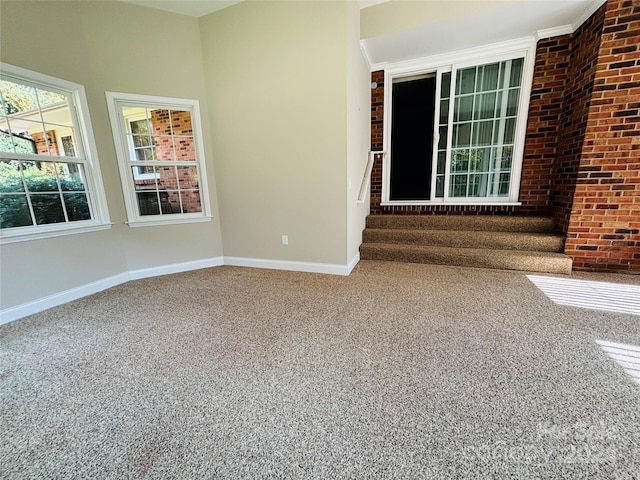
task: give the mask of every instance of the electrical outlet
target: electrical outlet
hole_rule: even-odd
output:
[[[288,239],[288,235],[282,235],[282,245],[288,245],[289,240]]]

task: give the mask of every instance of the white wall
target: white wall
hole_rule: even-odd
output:
[[[126,279],[127,272],[158,269],[175,264],[230,258],[316,265],[345,269],[356,258],[368,205],[356,203],[369,148],[369,71],[359,51],[359,11],[355,2],[245,2],[199,19],[119,2],[1,1],[0,56],[4,62],[82,84],[86,89],[113,228],[105,231],[4,245],[1,250],[0,298],[3,310],[30,304],[50,295],[68,298],[64,291],[85,291],[82,286],[110,278]],[[199,99],[201,106],[208,177],[214,221],[205,223],[133,228],[128,227],[104,91],[112,91]],[[281,235],[289,235],[289,246],[281,245]]]
[[[190,262],[222,256],[222,249],[213,171],[211,141],[205,137],[205,151],[215,221],[198,224],[135,228],[126,227],[123,199],[105,98],[106,90],[198,99],[202,105],[204,130],[209,130],[198,23],[196,19],[117,2],[16,2],[3,0],[0,4],[0,58],[4,62],[85,85],[113,228],[105,231],[3,245],[1,251],[0,297],[2,310],[133,270],[151,268],[175,263]]]
[[[243,2],[200,19],[206,81],[209,94],[209,110],[222,222],[224,256],[294,262],[313,262],[337,265],[347,264],[347,183],[345,178],[347,161],[347,117],[346,2],[269,2]],[[280,239],[283,234],[289,235],[289,246],[283,246]]]
[[[469,16],[522,0],[425,0],[421,1],[409,0],[393,0],[365,8],[361,12],[361,38],[365,39],[385,34],[389,34],[460,17]]]
[[[360,11],[356,2],[349,2],[347,6],[347,178],[348,193],[347,198],[347,216],[348,248],[347,257],[350,262],[359,255],[359,247],[362,242],[362,232],[365,227],[365,220],[370,207],[368,190],[364,203],[358,204],[357,199],[367,164],[370,145],[370,132],[371,78],[369,68],[365,61],[360,48]]]

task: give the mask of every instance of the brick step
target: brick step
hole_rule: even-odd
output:
[[[557,253],[513,250],[504,250],[469,248],[379,243],[363,243],[360,248],[360,257],[364,260],[376,260],[472,267],[549,273],[570,274],[572,267],[572,259],[565,255]]]
[[[513,232],[489,231],[421,230],[366,228],[363,233],[363,243],[390,243],[410,245],[440,246],[445,247],[468,248],[552,252],[558,253],[563,251],[564,243],[564,238],[558,235],[543,233]]]
[[[366,220],[366,227],[381,229],[436,230],[459,230],[476,231],[509,232],[554,233],[554,223],[553,219],[545,217],[503,216],[481,215],[369,215]]]

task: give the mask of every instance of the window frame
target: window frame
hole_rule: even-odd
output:
[[[384,159],[382,173],[382,206],[392,206],[415,205],[422,206],[445,205],[495,205],[506,206],[521,205],[519,198],[527,120],[535,60],[535,41],[528,38],[409,61],[396,63],[385,66],[385,81],[383,130],[383,151],[388,152]],[[448,118],[446,161],[445,174],[445,197],[436,197],[436,176],[438,144],[439,137],[437,127],[439,123],[442,73],[451,72],[451,100],[455,99],[456,72],[471,67],[523,58],[522,75],[515,130],[509,196],[481,197],[448,197],[452,146],[453,122],[455,103],[451,101]],[[436,72],[436,91],[434,115],[434,123],[431,198],[427,200],[390,200],[391,139],[392,91],[395,80],[427,74]]]
[[[198,100],[172,97],[166,97],[116,92],[105,92],[123,191],[127,216],[127,224],[132,227],[168,225],[211,221],[211,210],[209,197],[200,110]],[[137,107],[149,109],[188,110],[191,114],[192,133],[194,142],[195,161],[184,162],[186,166],[197,167],[201,212],[146,215],[140,215],[134,180],[148,179],[157,179],[156,174],[143,174],[146,178],[137,178],[131,169],[142,166],[130,159],[131,150],[128,135],[129,116],[125,116],[122,111],[122,107]],[[170,162],[157,161],[162,164]],[[175,160],[172,165],[179,161]]]
[[[69,98],[69,113],[72,123],[71,133],[74,143],[75,156],[53,155],[0,152],[0,158],[30,161],[62,163],[75,163],[83,165],[85,189],[92,219],[6,228],[0,228],[0,244],[6,244],[110,229],[111,225],[96,145],[85,90],[83,85],[2,62],[0,62],[0,75],[5,80],[31,86],[63,95]]]

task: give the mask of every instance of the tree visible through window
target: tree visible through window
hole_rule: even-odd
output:
[[[89,171],[93,169],[95,160],[88,157],[82,142],[76,143],[84,137],[80,127],[81,118],[75,112],[85,113],[79,101],[82,87],[46,76],[47,83],[42,82],[43,75],[4,65],[0,81],[0,226],[3,230],[3,239],[15,232],[24,235],[43,232],[41,227],[47,226],[46,231],[57,231],[78,222],[93,223],[104,223],[105,214],[95,209],[95,202],[97,197],[96,184],[89,180]]]

